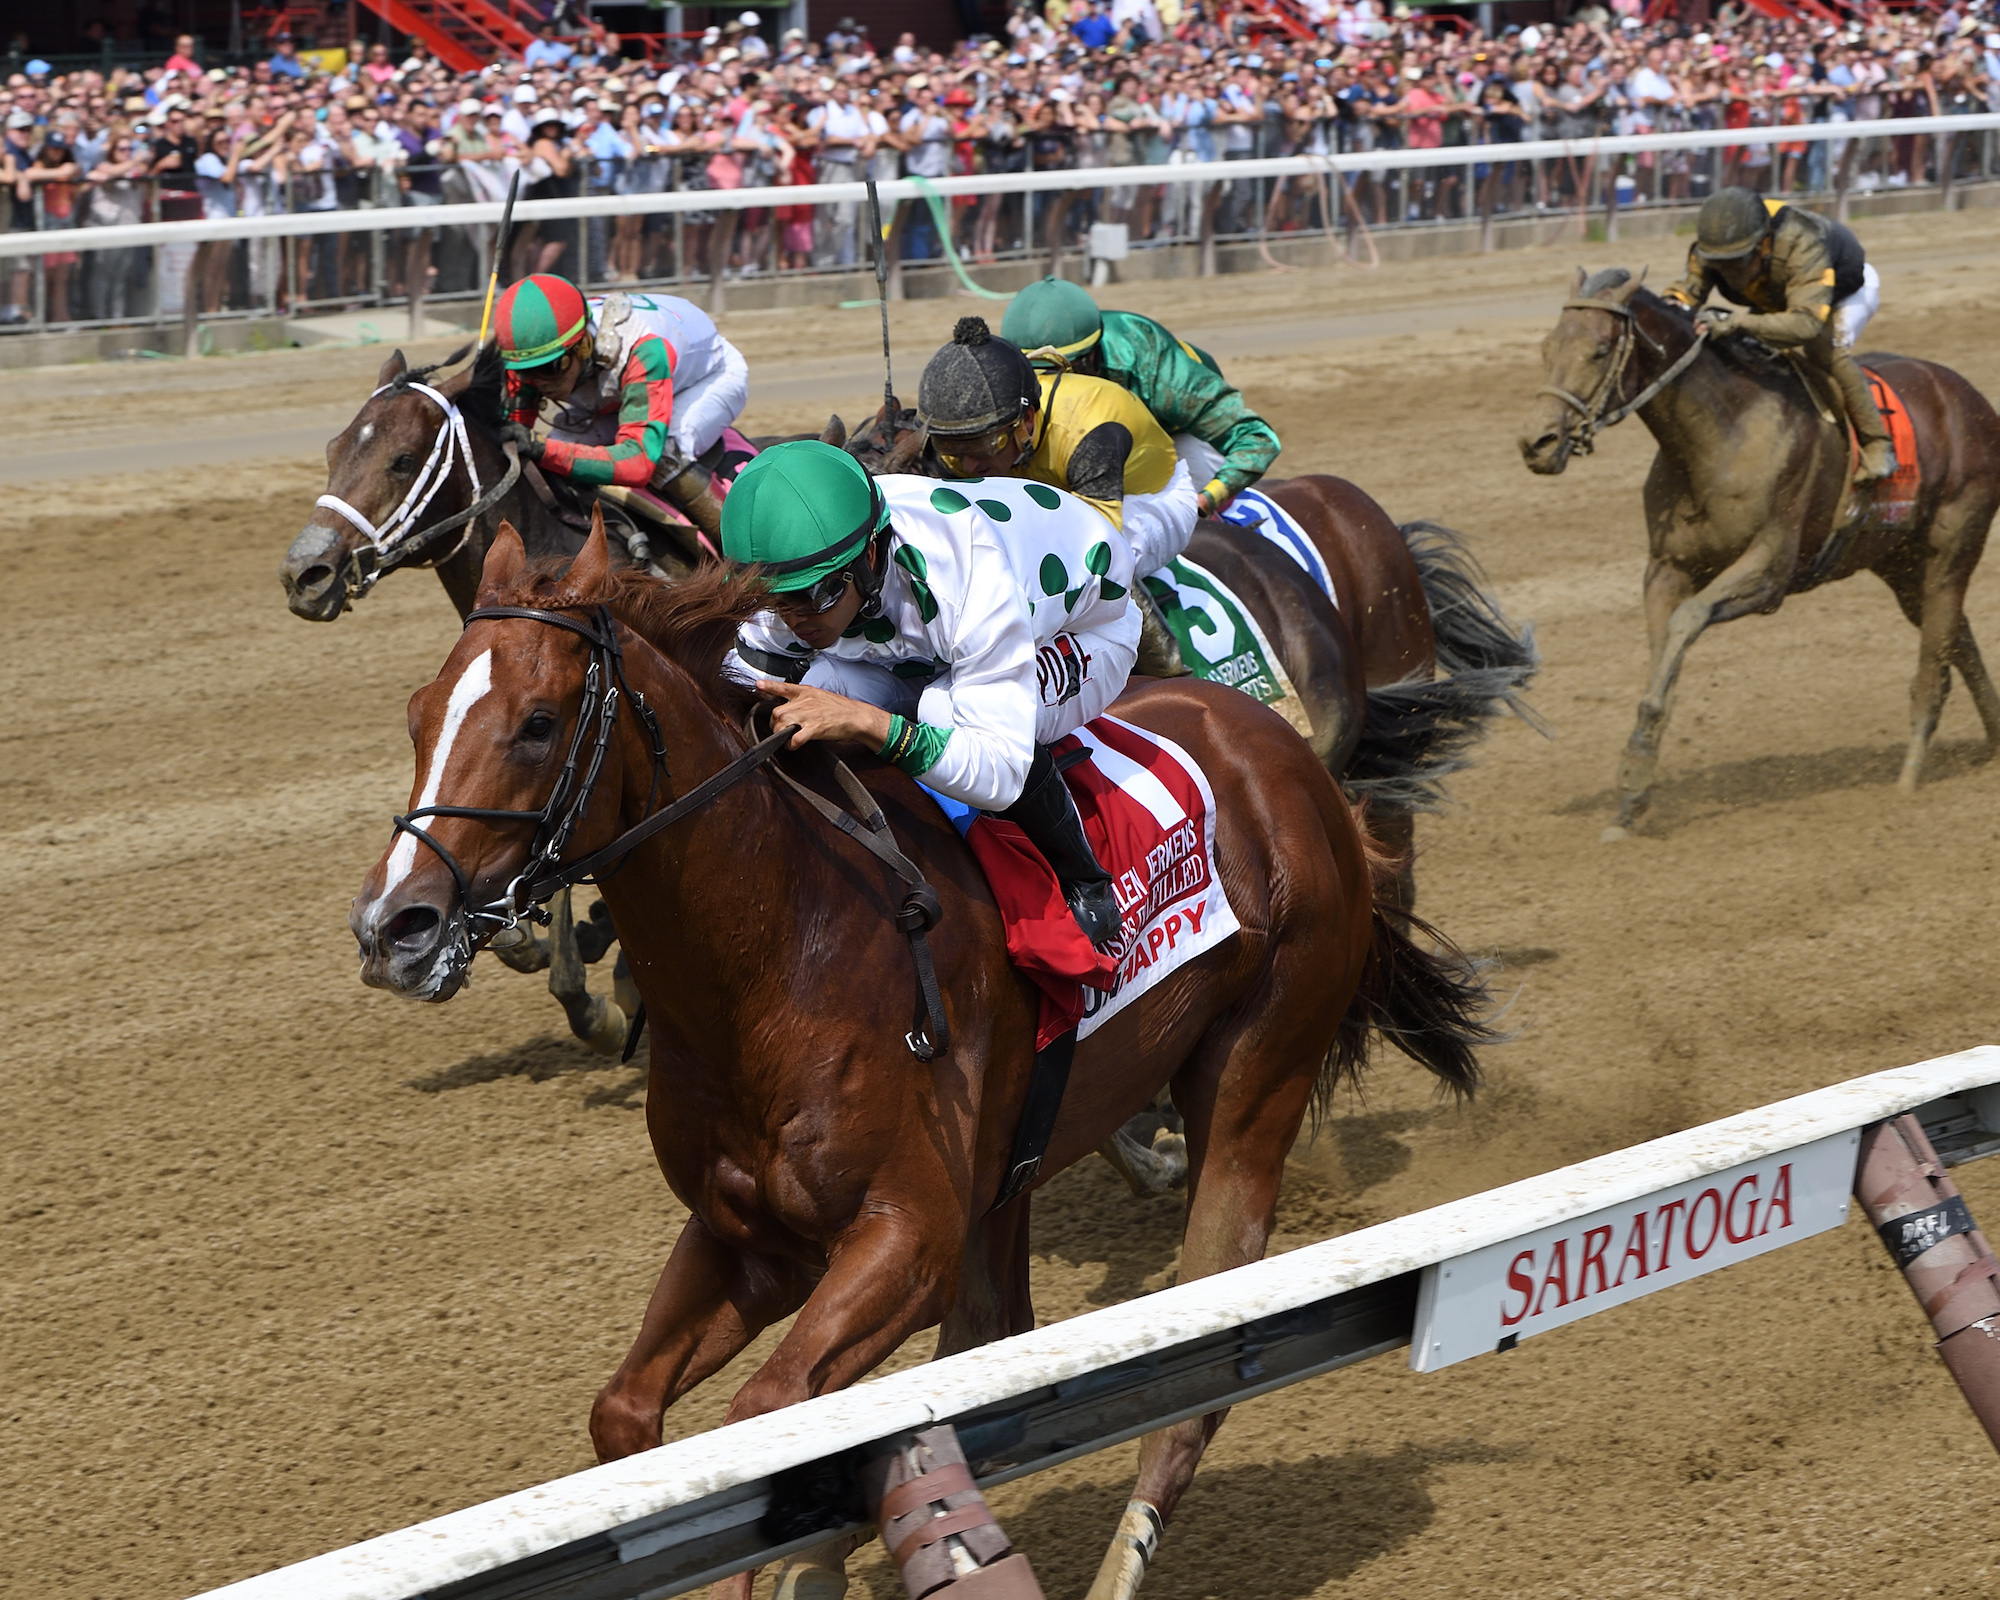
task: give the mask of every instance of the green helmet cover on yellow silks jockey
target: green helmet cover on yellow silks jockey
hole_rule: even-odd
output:
[[[782,442],[754,457],[740,470],[724,502],[721,524],[722,552],[730,562],[758,566],[774,591],[787,592],[805,589],[851,563],[889,519],[887,505],[866,469],[850,453],[817,440]]]

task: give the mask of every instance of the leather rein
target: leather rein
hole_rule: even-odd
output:
[[[1572,449],[1579,454],[1593,454],[1595,434],[1625,419],[1660,394],[1691,366],[1700,353],[1708,335],[1708,327],[1698,324],[1691,345],[1660,376],[1614,410],[1607,410],[1623,386],[1627,370],[1640,338],[1657,354],[1664,355],[1664,348],[1638,327],[1636,313],[1627,305],[1597,300],[1570,299],[1563,302],[1563,309],[1602,311],[1620,319],[1618,341],[1604,378],[1588,402],[1557,386],[1542,386],[1536,394],[1556,397],[1576,412],[1579,419],[1570,436]]]
[[[421,807],[392,818],[395,833],[408,833],[432,851],[452,874],[475,944],[526,919],[547,923],[546,901],[559,891],[586,881],[600,882],[642,844],[705,806],[773,760],[795,735],[789,727],[758,737],[754,707],[743,729],[751,747],[679,798],[655,810],[661,789],[672,779],[658,717],[627,681],[616,623],[606,606],[593,608],[587,621],[560,611],[518,606],[494,606],[471,610],[464,624],[491,619],[525,619],[577,633],[592,649],[576,729],[548,799],[539,810],[440,805]],[[941,901],[919,867],[897,847],[881,808],[844,762],[834,759],[834,772],[856,812],[830,802],[773,764],[771,772],[830,823],[894,871],[907,888],[895,921],[910,943],[919,985],[919,1016],[904,1042],[918,1059],[929,1063],[949,1049],[949,1031],[927,935],[942,919]],[[590,804],[606,759],[622,701],[631,700],[651,741],[653,769],[645,816],[609,843],[577,861],[561,858]],[[527,863],[495,901],[475,903],[470,877],[448,849],[417,821],[437,816],[536,826]]]
[[[330,492],[317,497],[316,507],[333,511],[364,535],[368,543],[355,551],[349,563],[354,575],[348,585],[351,596],[364,595],[385,573],[409,564],[436,567],[458,555],[470,538],[475,520],[502,500],[522,475],[518,447],[511,441],[502,446],[508,465],[502,477],[483,491],[463,413],[457,404],[431,385],[404,380],[400,391],[425,395],[443,411],[426,460],[403,499],[379,526],[351,504]],[[425,512],[462,460],[472,491],[472,503],[457,513],[427,525],[422,522]],[[462,526],[465,530],[450,550],[434,555],[422,554],[443,535]],[[400,386],[393,382],[372,392],[370,401]]]

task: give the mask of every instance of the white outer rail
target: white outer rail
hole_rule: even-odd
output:
[[[1393,1277],[1682,1183],[1902,1114],[1941,1097],[2000,1083],[2000,1047],[1982,1046],[1930,1061],[1854,1079],[1001,1341],[490,1501],[213,1591],[210,1600],[402,1600],[825,1456]]]
[[[1594,159],[1631,153],[1902,136],[1936,136],[2000,130],[2000,112],[1975,115],[1821,123],[1736,130],[1701,130],[1580,140],[1549,140],[1166,165],[1090,168],[939,178],[926,185],[942,196],[1037,192],[1369,172],[1548,159]],[[285,213],[261,217],[72,228],[54,232],[0,235],[0,259],[76,251],[195,242],[498,224],[503,207],[495,203]],[[519,222],[864,201],[867,186],[855,183],[673,192],[520,202],[514,214]],[[884,201],[920,201],[923,193],[912,179],[896,179],[878,185]]]

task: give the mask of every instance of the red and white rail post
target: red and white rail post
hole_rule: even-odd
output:
[[[1934,1326],[1939,1353],[1996,1449],[2000,1449],[2000,1265],[1914,1114],[1905,1114],[1867,1127],[1862,1133],[1854,1193]]]

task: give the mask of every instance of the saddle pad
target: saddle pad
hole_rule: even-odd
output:
[[[1193,675],[1238,689],[1283,715],[1303,737],[1312,738],[1312,723],[1304,703],[1253,614],[1215,574],[1182,556],[1142,578]]]
[[[1266,495],[1254,489],[1247,488],[1238,492],[1220,514],[1221,520],[1258,532],[1298,564],[1321,589],[1337,610],[1338,603],[1330,573],[1319,550],[1294,517]]]
[[[1871,510],[1875,520],[1884,525],[1899,526],[1907,521],[1915,509],[1921,482],[1915,430],[1910,416],[1891,387],[1880,374],[1864,366],[1876,405],[1889,429],[1898,464],[1897,472],[1875,484]]]
[[[1085,939],[1063,899],[1054,873],[1017,825],[929,791],[964,836],[985,873],[1002,915],[1009,958],[1041,991],[1036,1047],[1041,1049],[1074,1027],[1083,1039],[1180,966],[1215,947],[1239,929],[1214,863],[1214,795],[1198,765],[1174,742],[1113,717],[1103,715],[1052,747],[1100,863],[1111,876],[1124,914],[1121,938],[1110,952],[1099,952]]]

